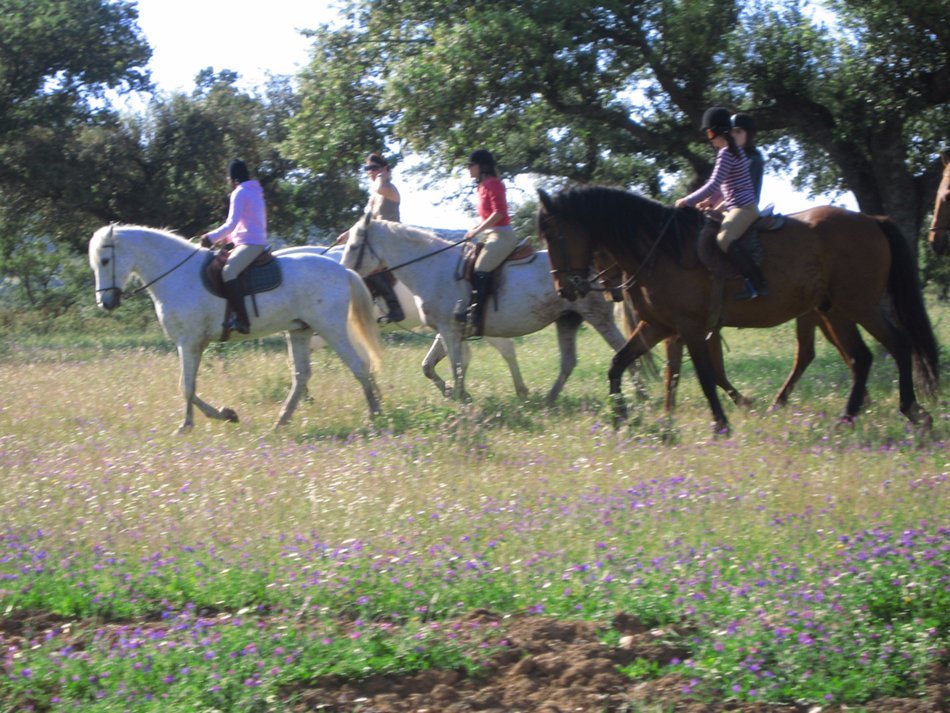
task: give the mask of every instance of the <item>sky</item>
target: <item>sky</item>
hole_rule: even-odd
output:
[[[280,75],[294,74],[308,63],[310,42],[299,32],[333,20],[336,15],[334,5],[323,0],[268,0],[252,3],[248,0],[138,0],[139,25],[153,51],[150,66],[153,81],[161,91],[191,90],[197,73],[210,66],[216,71],[231,70],[239,73],[241,86],[251,88],[262,85],[269,74]],[[419,177],[404,175],[398,166],[393,173],[393,179],[402,196],[401,216],[404,222],[430,227],[458,229],[471,227],[476,222],[463,201],[444,202],[442,196],[457,194],[471,180],[462,166],[443,191],[419,189]],[[774,203],[776,211],[788,213],[831,202],[828,197],[813,199],[792,189],[788,179],[768,172],[763,187],[763,203]],[[530,177],[519,177],[509,188],[509,200],[513,205],[534,195],[534,185]],[[851,208],[855,205],[849,193],[835,201]],[[376,147],[366,147],[368,153]]]

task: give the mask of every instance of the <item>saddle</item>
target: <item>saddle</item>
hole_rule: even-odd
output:
[[[275,258],[269,246],[240,275],[237,279],[243,295],[252,297],[256,317],[259,315],[253,295],[275,289],[282,284],[282,274],[279,261]],[[209,292],[218,297],[225,298],[223,284],[222,271],[229,255],[229,247],[213,253],[206,258],[201,271],[203,285]]]
[[[535,249],[528,240],[522,240],[496,269],[492,272],[493,278],[493,283],[497,288],[504,266],[511,263],[527,264],[534,260],[537,256]],[[468,243],[464,245],[457,272],[457,279],[471,280],[475,264],[484,246],[480,243]]]
[[[710,270],[717,279],[728,279],[740,276],[726,255],[720,250],[716,241],[716,237],[721,223],[708,219],[699,233],[697,252],[699,259],[706,268]],[[756,264],[761,266],[763,258],[763,249],[759,236],[759,232],[770,232],[779,230],[785,225],[786,216],[779,214],[768,214],[758,218],[736,242],[753,257]]]

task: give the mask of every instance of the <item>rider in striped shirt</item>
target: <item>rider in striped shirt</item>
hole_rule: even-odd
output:
[[[717,151],[716,162],[711,176],[703,186],[687,196],[676,201],[676,207],[706,207],[720,205],[725,214],[716,238],[718,246],[729,258],[746,280],[746,288],[736,299],[751,299],[766,295],[768,291],[761,273],[752,256],[735,243],[759,216],[755,188],[750,171],[750,162],[745,153],[737,147],[731,133],[731,116],[726,108],[716,107],[705,112],[702,128]]]

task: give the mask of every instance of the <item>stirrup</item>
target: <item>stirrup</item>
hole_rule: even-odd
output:
[[[236,317],[232,317],[226,324],[226,329],[236,331],[242,334],[246,335],[250,333],[250,328],[248,323],[239,321]]]
[[[750,300],[769,295],[768,294],[768,289],[763,285],[760,289],[756,289],[751,280],[745,279],[745,289],[735,296],[735,299],[741,301]]]

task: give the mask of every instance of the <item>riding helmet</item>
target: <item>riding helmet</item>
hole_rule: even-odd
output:
[[[757,131],[755,120],[750,114],[744,113],[736,113],[731,118],[731,122],[732,128],[741,128],[751,135]]]
[[[730,112],[725,107],[713,107],[704,112],[701,129],[703,131],[712,131],[714,136],[718,136],[728,134],[732,128]]]
[[[495,162],[491,153],[485,149],[478,149],[472,152],[468,160],[469,165],[477,164],[478,165],[483,165],[494,166]]]

